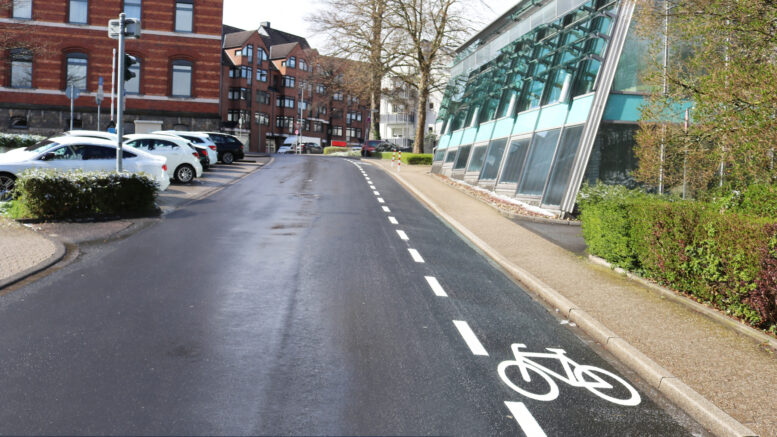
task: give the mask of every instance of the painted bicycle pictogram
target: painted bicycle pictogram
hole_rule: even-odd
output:
[[[516,360],[507,360],[500,363],[498,367],[499,376],[510,388],[527,397],[541,401],[553,401],[559,396],[559,388],[553,377],[574,387],[583,387],[601,398],[613,403],[624,406],[635,406],[641,403],[641,398],[638,392],[622,378],[606,370],[594,366],[578,364],[567,356],[565,349],[547,348],[548,353],[522,351],[527,345],[515,343],[511,347]],[[547,383],[548,389],[544,390],[533,388],[534,392],[520,386],[521,382],[526,385],[532,381],[531,372],[543,379]],[[538,363],[530,358],[558,360],[562,367],[564,374],[558,373]],[[514,382],[507,374],[507,370],[513,366],[517,366],[523,381]]]

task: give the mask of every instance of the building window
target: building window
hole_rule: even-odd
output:
[[[70,0],[69,5],[69,22],[79,24],[87,24],[88,20],[88,0]]]
[[[264,49],[260,47],[261,48],[257,48],[257,63],[261,63],[262,61],[267,60],[267,54]]]
[[[26,117],[24,116],[14,116],[10,118],[10,128],[13,129],[28,129],[28,121]]]
[[[248,62],[253,62],[253,45],[250,45],[250,44],[243,48],[242,55],[247,58]]]
[[[193,32],[193,0],[180,0],[175,2],[175,32]]]
[[[267,70],[263,69],[257,69],[257,74],[256,72],[257,80],[258,81],[263,82],[267,82],[268,77],[268,73]]]
[[[192,76],[193,66],[191,62],[180,60],[175,60],[172,65],[172,95],[176,97],[192,97]]]
[[[240,78],[241,72],[242,71],[238,68],[231,67],[229,71],[229,77],[232,78]]]
[[[293,126],[293,123],[294,117],[278,116],[276,118],[276,128],[287,129],[291,130]]]
[[[360,98],[349,95],[348,98],[348,104],[359,104],[359,99]]]
[[[295,86],[295,77],[293,76],[283,76],[283,86],[287,88],[294,88]]]
[[[284,96],[280,96],[276,98],[276,106],[279,107],[290,108],[294,108],[295,104],[295,99],[292,97]]]
[[[313,124],[313,132],[319,133],[323,132],[323,123],[316,121],[314,121]]]
[[[13,49],[11,52],[11,88],[32,88],[32,56],[29,51],[22,49]]]
[[[66,64],[67,68],[66,73],[66,84],[75,86],[84,92],[87,87],[88,59],[87,55],[83,53],[68,53],[66,60]]]
[[[347,122],[349,123],[352,121],[356,121],[361,122],[362,120],[361,112],[348,112],[347,115]]]
[[[332,135],[335,136],[341,136],[343,135],[343,131],[341,126],[333,126],[332,129]]]
[[[270,94],[267,92],[261,91],[257,91],[256,98],[257,102],[261,104],[269,105],[270,103]]]
[[[141,61],[136,55],[135,58],[137,60],[136,64],[132,65],[129,70],[135,74],[135,77],[127,81],[125,85],[125,90],[127,94],[140,94],[141,68]]]
[[[286,64],[287,67],[290,68],[296,68],[296,58],[292,56],[292,57],[289,58]]]
[[[361,133],[363,131],[359,128],[346,128],[346,136],[349,138],[361,138]]]
[[[310,105],[310,103],[306,101],[300,99],[299,104],[299,109],[304,110],[302,111],[307,110]]]
[[[343,93],[341,92],[335,92],[333,95],[333,100],[338,101],[343,101]]]
[[[124,12],[127,18],[141,19],[142,11],[142,0],[124,0]]]
[[[241,77],[245,79],[246,79],[248,84],[251,84],[253,76],[253,67],[244,66],[242,67],[241,68]]]
[[[229,100],[248,100],[250,95],[250,90],[246,88],[230,88],[228,95]]]
[[[248,111],[242,110],[228,110],[227,118],[229,122],[234,122],[237,126],[242,127],[246,125],[248,121],[249,115]]]
[[[303,71],[308,71],[308,66],[305,60],[304,59],[300,59],[299,62],[299,69]]]
[[[32,0],[13,0],[12,6],[13,8],[12,17],[16,19],[32,19]]]
[[[317,86],[316,92],[321,95],[325,94],[326,92],[326,88],[324,85],[320,84]]]
[[[320,105],[318,108],[317,112],[317,116],[326,115],[327,113],[327,106],[325,105]]]
[[[256,113],[256,120],[259,125],[269,126],[269,116],[268,114],[259,112],[260,113]]]

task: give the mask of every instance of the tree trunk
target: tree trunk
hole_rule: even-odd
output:
[[[370,69],[370,87],[369,91],[370,95],[370,138],[380,140],[380,107],[382,92],[382,79],[383,75],[382,58],[383,46],[382,42],[383,32],[383,22],[387,3],[383,0],[374,0],[373,4],[371,38]]]
[[[424,140],[426,128],[426,108],[428,104],[429,90],[429,82],[430,72],[426,71],[422,71],[419,75],[418,84],[418,100],[416,110],[416,129],[413,149],[413,153],[423,153]]]

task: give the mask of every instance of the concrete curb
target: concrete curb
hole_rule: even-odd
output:
[[[12,285],[40,272],[52,266],[62,260],[67,252],[65,245],[60,241],[50,237],[38,234],[42,237],[52,242],[55,246],[55,252],[46,259],[31,267],[7,278],[3,280],[0,280],[0,291],[11,285]]]
[[[777,340],[749,326],[742,323],[735,319],[730,318],[721,313],[717,310],[695,301],[672,290],[652,282],[638,275],[614,266],[605,260],[601,258],[589,254],[588,258],[590,262],[610,269],[617,273],[624,275],[630,279],[661,294],[664,298],[683,305],[692,310],[716,322],[734,330],[741,334],[746,336],[753,340],[759,344],[768,346],[777,351]]]
[[[703,426],[718,436],[732,436],[747,437],[758,435],[737,421],[677,378],[657,363],[616,335],[600,322],[588,314],[558,292],[525,270],[515,265],[440,208],[430,199],[404,180],[401,176],[378,165],[379,168],[390,175],[432,211],[460,233],[533,292],[576,324],[586,333],[603,345],[605,349],[619,359]]]

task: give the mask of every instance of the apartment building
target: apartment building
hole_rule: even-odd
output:
[[[366,135],[368,109],[360,103],[364,99],[342,83],[343,72],[352,61],[322,56],[304,38],[272,28],[270,22],[263,22],[257,30],[242,30],[224,25],[221,100],[222,129],[240,136],[249,145],[249,150],[263,152],[275,150],[290,136],[314,137],[320,139],[322,145],[327,146],[336,141],[354,145],[361,144]]]
[[[142,34],[141,39],[127,39],[126,51],[140,61],[133,68],[136,77],[126,83],[125,132],[135,132],[135,120],[158,120],[165,129],[217,130],[220,123],[219,101],[220,93],[222,15],[222,0],[178,0],[166,2],[140,0],[14,0],[10,9],[0,11],[0,31],[10,39],[19,43],[19,47],[8,50],[0,67],[0,131],[49,135],[70,127],[70,102],[64,91],[70,83],[80,89],[80,97],[74,101],[73,122],[75,128],[94,129],[98,126],[96,96],[102,80],[105,98],[102,102],[99,125],[103,130],[111,120],[111,93],[114,52],[118,41],[109,38],[107,24],[121,13],[141,20]]]

